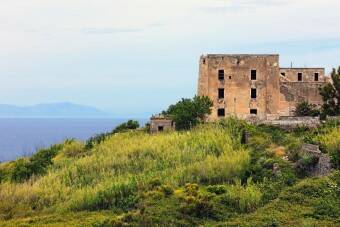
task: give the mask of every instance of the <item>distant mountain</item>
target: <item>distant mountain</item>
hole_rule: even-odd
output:
[[[9,117],[10,118],[14,117],[22,118],[26,117],[30,118],[45,117],[58,118],[56,117],[65,118],[75,118],[98,117],[110,117],[110,114],[90,106],[80,105],[67,102],[62,103],[51,103],[41,104],[30,106],[19,106],[0,104],[0,117],[3,118]]]

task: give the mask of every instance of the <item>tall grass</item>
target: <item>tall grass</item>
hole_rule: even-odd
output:
[[[67,144],[54,159],[54,163],[44,176],[33,178],[23,183],[6,183],[0,184],[0,195],[1,203],[6,204],[12,203],[16,204],[12,210],[12,215],[23,215],[14,211],[20,204],[30,211],[47,209],[58,210],[99,210],[104,209],[123,210],[132,209],[138,197],[138,193],[148,187],[149,182],[159,179],[163,185],[182,186],[188,182],[210,183],[209,184],[228,182],[235,178],[241,178],[250,160],[248,152],[239,145],[240,131],[230,131],[231,125],[224,121],[223,125],[217,124],[203,125],[187,132],[172,132],[156,135],[152,135],[142,132],[128,132],[113,135],[90,151],[83,151],[83,145],[79,143]],[[9,212],[0,206],[0,214]]]
[[[333,163],[336,168],[340,168],[340,126],[336,126],[338,127],[331,128],[327,130],[324,134],[317,135],[315,140],[320,144],[322,150],[326,152],[331,156]]]

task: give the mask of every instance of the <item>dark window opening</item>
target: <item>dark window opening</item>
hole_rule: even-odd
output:
[[[257,71],[255,70],[251,70],[251,80],[256,80],[257,75]]]
[[[223,99],[224,97],[224,89],[218,89],[218,97],[219,99]]]
[[[203,64],[207,63],[206,62],[205,58],[204,60],[203,58]]]
[[[298,81],[302,81],[302,73],[298,73]]]
[[[158,131],[160,132],[164,131],[164,126],[158,126]]]
[[[224,117],[225,115],[225,109],[218,109],[218,117]]]
[[[286,76],[286,73],[285,72],[281,72],[282,77],[283,76]]]
[[[258,115],[257,114],[257,109],[250,109],[250,114]]]
[[[218,79],[220,80],[224,80],[224,70],[218,70]]]
[[[251,90],[251,98],[255,99],[256,97],[257,99],[257,90],[253,88]]]
[[[319,81],[319,73],[315,73],[314,76],[314,81]]]
[[[231,75],[230,77],[229,75],[229,79],[232,79]]]

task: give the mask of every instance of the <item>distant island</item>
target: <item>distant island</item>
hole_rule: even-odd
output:
[[[46,103],[29,106],[19,106],[3,104],[0,104],[0,118],[74,118],[74,117],[78,118],[82,118],[95,117],[102,118],[111,117],[111,114],[90,106],[76,104],[68,102],[64,102],[60,103]]]

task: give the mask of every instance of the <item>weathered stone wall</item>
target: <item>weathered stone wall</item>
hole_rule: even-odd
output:
[[[319,88],[325,84],[321,82],[317,83],[303,82],[280,82],[280,105],[279,114],[282,116],[293,116],[296,106],[303,101],[306,101],[317,106],[321,106],[323,102],[321,97],[319,93]]]
[[[200,63],[198,87],[198,95],[205,95],[210,97],[214,104],[209,120],[214,120],[218,119],[217,109],[225,109],[225,116],[236,116],[240,118],[245,119],[252,116],[249,109],[257,109],[257,115],[259,119],[278,118],[279,100],[279,72],[279,55],[207,55],[200,58]],[[224,99],[218,99],[218,88],[225,88]],[[257,96],[255,99],[251,98],[251,88],[257,88]],[[224,70],[224,80],[219,80],[218,75],[218,70]],[[251,70],[256,70],[256,80],[251,80]]]
[[[152,134],[157,133],[161,131],[168,131],[174,129],[174,125],[175,126],[172,120],[171,119],[161,118],[151,118],[150,123],[150,133]]]
[[[322,105],[322,99],[319,93],[319,88],[323,86],[328,80],[325,76],[325,70],[322,68],[279,68],[279,55],[231,55],[217,54],[201,56],[199,66],[198,95],[210,96],[214,104],[209,120],[214,120],[218,119],[218,109],[225,109],[225,117],[232,116],[236,116],[243,119],[274,120],[281,116],[293,116],[297,104],[304,101],[320,106]],[[257,98],[251,98],[251,88],[257,88]],[[218,98],[218,90],[224,88],[224,98]],[[256,80],[251,80],[251,71],[256,69]],[[224,79],[220,80],[218,74],[220,70],[224,70]],[[251,109],[257,109],[257,115],[250,114]],[[299,74],[301,80],[299,82]]]
[[[298,82],[298,74],[301,73],[301,77],[302,81],[301,82],[324,82],[325,80],[325,69],[323,68],[280,68],[280,75],[285,78],[289,81],[294,82]],[[318,80],[316,81],[315,74],[317,74]]]

